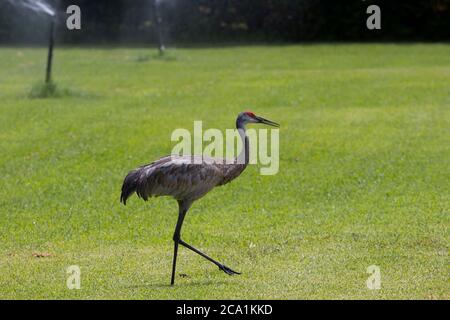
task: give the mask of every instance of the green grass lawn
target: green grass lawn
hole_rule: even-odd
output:
[[[325,298],[374,299],[397,298],[450,299],[449,273],[450,143],[450,45],[308,45],[300,46],[182,49],[170,51],[170,59],[143,59],[150,49],[55,49],[54,79],[65,93],[58,98],[30,99],[27,94],[44,75],[46,53],[44,49],[0,48],[0,298],[116,299],[308,299]],[[123,178],[130,169],[170,153],[174,144],[169,139],[174,128],[193,128],[193,120],[204,120],[203,128],[233,128],[237,113],[247,109],[280,123],[280,172],[273,176],[260,176],[258,166],[250,166],[236,181],[213,191],[192,206],[183,228],[183,239],[243,274],[231,278],[207,261],[181,247],[177,272],[176,286],[169,287],[173,246],[172,237],[177,217],[177,202],[167,197],[144,202],[133,196],[126,207],[118,203]],[[68,290],[66,267],[77,264],[81,269],[81,290]],[[379,265],[381,272],[381,290],[369,290],[366,285],[369,265]],[[50,254],[39,258],[34,254]]]

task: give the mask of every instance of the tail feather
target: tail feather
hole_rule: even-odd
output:
[[[122,186],[122,190],[120,200],[125,206],[128,198],[136,191],[140,174],[138,169],[130,172],[128,174],[125,178]]]

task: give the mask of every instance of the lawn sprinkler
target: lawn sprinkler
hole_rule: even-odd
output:
[[[163,40],[162,29],[162,19],[158,8],[160,0],[154,0],[152,1],[153,7],[153,18],[155,26],[156,36],[157,37],[159,54],[161,56],[164,54],[165,48]]]
[[[47,60],[46,72],[45,81],[46,84],[50,84],[52,80],[52,68],[53,58],[54,38],[54,34],[55,20],[56,20],[54,16],[51,16],[50,22],[49,35],[48,51]]]
[[[37,14],[42,14],[50,18],[49,42],[48,51],[47,64],[45,82],[47,84],[51,83],[52,63],[53,57],[54,35],[54,31],[56,20],[56,13],[54,8],[44,0],[24,0],[18,1],[14,0],[8,0],[8,4],[9,3],[16,8],[22,8],[26,10],[32,11]]]

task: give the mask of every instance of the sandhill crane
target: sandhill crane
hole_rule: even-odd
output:
[[[215,159],[203,157],[186,155],[182,156],[174,155],[163,157],[151,163],[137,168],[128,173],[122,186],[121,201],[125,205],[128,198],[135,192],[141,198],[147,201],[149,197],[170,196],[177,200],[179,208],[179,214],[173,238],[174,244],[174,250],[171,281],[171,285],[174,285],[178,247],[181,245],[195,252],[213,263],[228,275],[241,274],[218,262],[194,247],[181,240],[181,229],[186,214],[193,202],[202,197],[215,187],[226,184],[239,176],[247,167],[249,160],[249,142],[245,127],[247,123],[260,123],[272,126],[279,127],[277,123],[257,116],[251,112],[242,112],[237,116],[236,125],[244,146],[239,156],[233,161],[227,163],[224,159]]]

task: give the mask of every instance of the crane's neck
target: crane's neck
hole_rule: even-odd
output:
[[[222,185],[227,183],[233,180],[239,176],[243,172],[247,166],[249,162],[249,143],[248,138],[246,134],[245,122],[242,121],[238,118],[236,122],[236,127],[238,131],[241,138],[243,144],[243,148],[239,155],[235,160],[233,164],[225,166],[224,170],[224,179],[219,184]]]
[[[238,164],[243,164],[247,166],[249,162],[249,142],[248,138],[246,134],[246,130],[245,123],[239,119],[237,119],[236,123],[236,127],[240,135],[243,147],[237,159]]]

